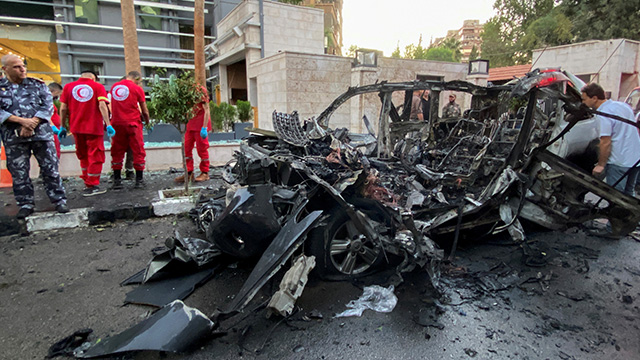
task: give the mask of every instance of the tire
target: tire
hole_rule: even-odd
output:
[[[379,244],[375,244],[372,240],[365,237],[358,231],[346,212],[342,208],[336,207],[328,212],[328,216],[320,225],[309,232],[306,247],[308,254],[316,257],[316,266],[314,273],[324,280],[343,280],[361,277],[376,271],[384,256]]]

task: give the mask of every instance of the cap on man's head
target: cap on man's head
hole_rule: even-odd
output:
[[[89,73],[93,75],[95,77],[95,81],[99,81],[99,78],[97,73],[91,70],[84,70],[80,72],[82,73],[81,74]]]

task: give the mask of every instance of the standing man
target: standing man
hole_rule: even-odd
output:
[[[600,177],[604,174],[606,183],[612,186],[628,172],[628,176],[621,180],[615,187],[629,196],[635,196],[635,185],[638,174],[638,168],[631,169],[640,158],[640,137],[636,128],[631,125],[602,115],[598,115],[600,130],[599,159],[592,172],[594,176]],[[626,103],[610,100],[606,100],[603,88],[594,82],[581,88],[582,103],[597,111],[614,115],[634,121],[633,111]]]
[[[196,105],[196,115],[187,123],[185,137],[185,156],[187,168],[187,179],[197,182],[201,182],[209,180],[209,168],[210,164],[209,157],[209,150],[208,133],[212,129],[211,125],[210,112],[207,99],[208,95],[205,89],[205,96],[200,103]],[[194,161],[192,155],[194,144],[201,161],[199,166],[201,174],[193,179]],[[185,181],[185,175],[175,178],[175,182],[182,183]]]
[[[138,71],[130,71],[125,79],[114,84],[110,91],[112,114],[112,125],[117,133],[113,138],[111,152],[114,178],[113,189],[122,189],[122,170],[125,153],[129,147],[133,154],[133,164],[136,174],[135,188],[144,188],[143,174],[146,156],[142,132],[143,122],[148,125],[149,113],[145,100],[145,92],[140,86],[142,78]]]
[[[424,120],[423,113],[422,103],[421,99],[421,95],[422,91],[420,90],[414,90],[413,92],[412,99],[410,115],[410,120],[417,120],[422,121]]]
[[[449,97],[449,102],[443,107],[442,112],[442,117],[445,118],[449,118],[460,117],[461,115],[461,110],[459,105],[455,102],[456,100],[456,95],[454,94],[450,94]]]
[[[430,95],[430,90],[426,89],[422,94],[421,98],[421,102],[423,114],[423,119],[428,122],[430,119],[430,98],[429,93]]]
[[[81,73],[80,79],[64,86],[61,98],[61,120],[64,122],[68,115],[70,130],[74,136],[76,147],[76,154],[80,162],[82,173],[81,177],[86,185],[82,196],[91,196],[105,193],[107,189],[101,189],[99,186],[102,167],[105,160],[105,152],[103,138],[105,124],[107,128],[107,133],[111,138],[116,132],[110,124],[107,105],[108,100],[106,92],[103,86],[97,82],[97,76],[94,72],[86,70]]]
[[[35,206],[33,185],[29,176],[31,153],[35,156],[39,164],[47,195],[59,213],[67,213],[66,196],[58,170],[58,160],[53,139],[53,133],[49,124],[53,111],[52,97],[44,82],[27,76],[26,66],[18,56],[12,55],[5,55],[0,60],[6,77],[0,80],[0,132],[5,145],[7,163],[7,167],[13,178],[13,190],[16,201],[20,208],[16,218],[23,219],[33,213]]]

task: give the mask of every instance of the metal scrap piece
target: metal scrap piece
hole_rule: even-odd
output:
[[[119,334],[103,339],[86,350],[78,350],[73,354],[79,358],[94,358],[131,351],[150,350],[180,353],[191,350],[205,339],[210,338],[214,323],[197,309],[186,306],[182,301],[176,300],[158,311],[148,318]]]
[[[279,138],[292,145],[303,147],[309,143],[310,141],[299,122],[299,117],[297,111],[295,111],[291,114],[281,113],[274,111],[272,117],[274,130]]]
[[[174,277],[158,281],[148,282],[139,286],[133,290],[126,294],[125,304],[137,304],[161,307],[166,305],[175,300],[183,300],[187,297],[194,291],[196,287],[204,284],[213,276],[215,269],[206,269],[196,273],[179,276]]]
[[[290,315],[293,311],[295,302],[301,295],[308,280],[308,274],[316,266],[315,256],[310,256],[300,255],[294,262],[291,268],[285,274],[280,284],[280,289],[273,296],[268,304],[267,308],[285,317]]]
[[[240,291],[222,313],[226,314],[230,314],[241,311],[250,301],[264,284],[281,268],[284,263],[303,242],[305,240],[307,232],[316,224],[323,211],[317,210],[312,212],[300,221],[296,221],[299,217],[305,206],[300,206],[293,216],[287,222],[263,254]]]

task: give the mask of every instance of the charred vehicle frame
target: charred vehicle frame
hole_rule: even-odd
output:
[[[367,274],[386,262],[396,262],[398,273],[421,267],[426,269],[434,282],[444,253],[433,240],[447,236],[453,240],[453,252],[461,232],[473,229],[475,234],[491,234],[506,230],[515,239],[522,241],[525,235],[518,218],[523,218],[552,229],[560,229],[596,218],[609,218],[615,236],[624,235],[635,229],[640,217],[640,201],[616,190],[590,175],[598,139],[597,126],[592,112],[581,105],[580,80],[565,72],[557,70],[536,70],[508,85],[483,87],[462,81],[443,82],[423,81],[396,83],[381,83],[349,89],[316,118],[301,122],[297,114],[273,113],[274,132],[256,129],[243,143],[223,172],[223,178],[231,184],[226,201],[219,199],[202,204],[195,212],[198,225],[210,241],[225,253],[241,258],[269,257],[268,248],[284,229],[291,233],[290,222],[305,224],[295,229],[293,245],[316,257],[316,273],[325,279],[341,279]],[[369,134],[350,134],[347,128],[329,129],[330,118],[337,108],[356,95],[377,93],[382,103],[376,132],[364,117]],[[438,119],[438,98],[441,91],[465,92],[472,96],[471,107],[460,118]],[[409,121],[406,109],[413,90],[430,90],[432,94],[431,122]],[[393,102],[394,94],[404,94],[404,105],[397,108]],[[288,257],[272,261],[279,269]],[[272,267],[255,271],[273,274],[276,268]]]

